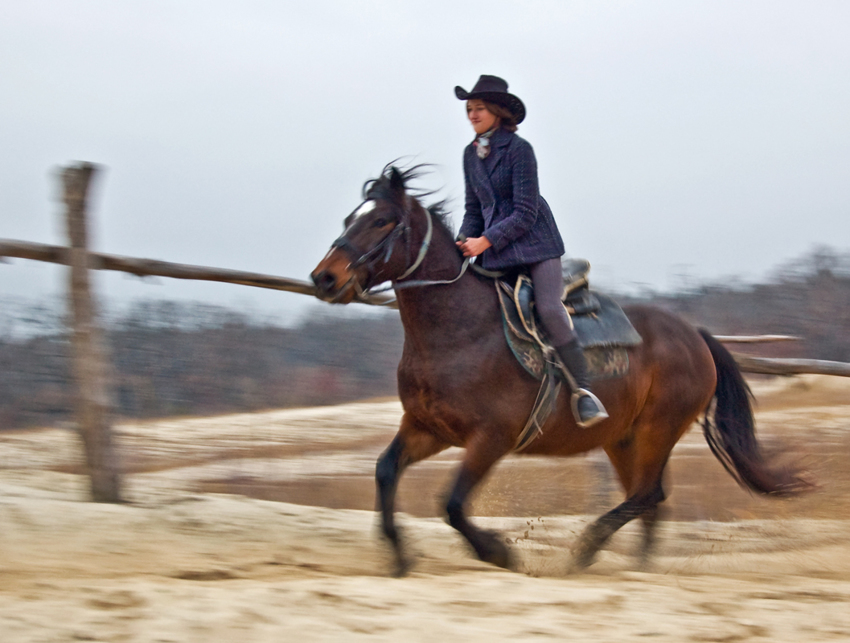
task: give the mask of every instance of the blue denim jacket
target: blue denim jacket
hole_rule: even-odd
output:
[[[464,217],[460,232],[468,237],[485,236],[493,245],[480,256],[481,266],[488,269],[501,269],[536,263],[548,259],[561,257],[564,253],[564,244],[549,206],[539,192],[536,159],[531,145],[514,133],[499,128],[490,138],[491,152],[485,160],[479,159],[472,143],[465,148],[463,161],[466,192]]]

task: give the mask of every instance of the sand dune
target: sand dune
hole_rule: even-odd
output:
[[[121,426],[122,443],[138,473],[127,476],[128,505],[117,506],[88,503],[84,478],[75,472],[78,448],[73,434],[64,429],[0,434],[0,642],[49,641],[432,641],[436,640],[715,641],[850,641],[850,516],[838,510],[830,519],[795,516],[794,505],[783,505],[773,518],[666,522],[661,529],[658,557],[648,571],[637,571],[631,554],[640,535],[636,525],[623,529],[588,573],[568,574],[570,546],[590,515],[475,518],[481,524],[502,531],[518,556],[519,572],[503,572],[472,559],[463,541],[438,518],[398,517],[418,564],[407,579],[389,578],[389,555],[376,533],[374,512],[267,501],[235,495],[198,492],[198,481],[264,475],[305,482],[343,475],[368,477],[372,454],[393,431],[400,411],[397,402],[380,403]],[[761,401],[759,417],[767,439],[803,422],[811,435],[845,446],[850,417],[848,389],[818,378],[755,385]],[[827,492],[846,503],[847,488],[823,479]],[[836,468],[850,469],[846,451],[835,450]],[[699,436],[691,436],[688,449],[698,450]],[[814,394],[794,397],[801,386]],[[692,493],[712,494],[710,484]],[[440,467],[451,468],[449,456]]]

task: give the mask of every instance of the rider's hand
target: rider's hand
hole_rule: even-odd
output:
[[[476,257],[492,246],[491,242],[484,236],[476,238],[468,238],[464,241],[459,241],[455,244],[462,250],[464,257]]]

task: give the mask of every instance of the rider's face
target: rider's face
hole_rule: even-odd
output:
[[[485,133],[497,125],[499,118],[489,111],[482,100],[474,99],[467,101],[467,114],[475,132],[480,135]]]

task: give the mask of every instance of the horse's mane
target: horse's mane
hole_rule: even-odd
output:
[[[418,164],[405,169],[394,165],[396,161],[392,161],[384,167],[379,177],[367,180],[362,186],[362,198],[388,200],[392,199],[391,184],[391,176],[394,169],[400,174],[405,191],[414,198],[431,214],[433,218],[445,231],[450,237],[454,238],[454,232],[450,214],[447,208],[447,199],[443,199],[428,205],[421,204],[422,198],[435,194],[438,190],[428,190],[410,186],[411,182],[427,173],[430,164]]]

